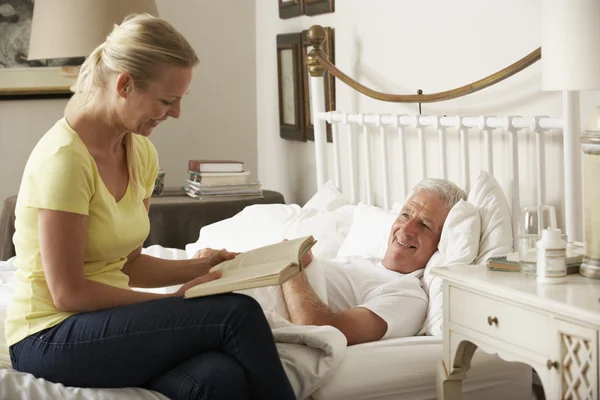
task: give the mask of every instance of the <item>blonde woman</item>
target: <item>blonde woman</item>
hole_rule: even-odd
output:
[[[94,50],[82,67],[78,83],[80,102],[70,105],[66,113],[42,138],[31,153],[25,169],[16,207],[16,231],[14,238],[17,255],[17,284],[6,321],[6,335],[14,368],[54,382],[81,387],[142,387],[155,390],[173,399],[243,398],[262,399],[292,399],[294,395],[279,359],[270,329],[258,304],[249,297],[231,294],[188,300],[181,298],[187,288],[219,277],[206,272],[214,265],[235,255],[225,251],[204,253],[191,260],[168,261],[141,254],[141,246],[149,232],[148,207],[158,167],[156,150],[147,138],[158,125],[170,117],[179,118],[181,100],[188,91],[198,58],[188,42],[167,21],[147,15],[137,15],[127,19],[113,30],[104,43]],[[160,287],[183,283],[177,294],[169,295],[132,291],[130,287]]]

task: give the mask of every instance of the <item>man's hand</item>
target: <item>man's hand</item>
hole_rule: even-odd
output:
[[[303,269],[307,267],[312,261],[313,257],[312,251],[313,250],[309,249],[302,258],[301,261],[302,267]]]
[[[309,249],[304,255],[301,260],[302,267],[303,269],[307,267],[312,261],[313,258],[312,249]],[[283,239],[283,243],[284,242],[288,241],[288,239]]]

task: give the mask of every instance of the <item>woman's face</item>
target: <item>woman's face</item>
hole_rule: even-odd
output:
[[[121,122],[127,130],[147,137],[151,134],[154,128],[169,117],[179,118],[182,97],[188,93],[193,74],[193,69],[166,65],[160,67],[156,79],[148,82],[144,88],[137,86],[129,74],[120,74],[117,78],[117,91],[121,100],[117,113]]]

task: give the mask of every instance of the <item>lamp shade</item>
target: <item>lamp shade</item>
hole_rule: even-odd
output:
[[[600,89],[600,0],[542,0],[542,90],[583,90]]]
[[[28,58],[32,60],[39,59],[85,57],[90,54],[93,49],[103,42],[108,34],[112,31],[114,24],[120,24],[127,15],[134,13],[147,13],[158,16],[155,0],[36,0],[34,6]]]

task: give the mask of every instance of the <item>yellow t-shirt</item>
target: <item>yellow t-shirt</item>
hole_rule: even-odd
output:
[[[88,279],[128,290],[129,277],[122,272],[127,255],[143,243],[149,232],[149,221],[143,200],[151,195],[158,170],[158,160],[155,148],[148,139],[137,134],[133,134],[134,160],[138,187],[135,191],[130,182],[123,198],[117,202],[103,183],[94,160],[77,134],[63,117],[40,140],[31,154],[25,168],[17,200],[14,241],[16,252],[16,286],[8,309],[5,324],[6,342],[10,346],[30,335],[57,324],[73,314],[60,311],[54,306],[44,273],[41,260],[38,227],[38,208],[65,211],[87,215],[87,235],[84,257],[84,275]]]

